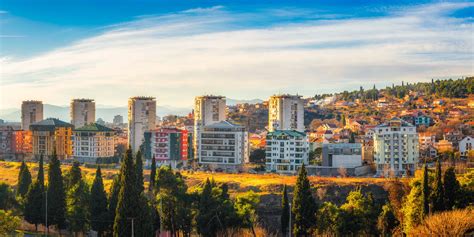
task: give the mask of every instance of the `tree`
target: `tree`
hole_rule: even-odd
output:
[[[45,185],[44,180],[45,182],[44,173],[44,161],[43,154],[41,154],[39,159],[38,172],[37,176],[37,180],[39,184],[40,185],[44,188]]]
[[[65,177],[66,181],[65,183],[67,184],[65,189],[68,190],[78,183],[82,180],[82,176],[81,172],[80,165],[77,161],[75,161],[68,172]]]
[[[98,232],[98,237],[102,236],[105,231],[106,231],[108,227],[108,223],[106,222],[108,213],[107,204],[107,198],[103,183],[100,166],[98,166],[93,183],[91,188],[90,197],[89,210],[91,218],[91,229]]]
[[[337,233],[339,229],[340,221],[340,214],[339,216],[340,211],[338,207],[334,204],[330,202],[324,202],[318,212],[318,219],[317,228],[320,235],[323,235],[331,233]]]
[[[31,186],[32,180],[31,174],[25,162],[23,161],[20,167],[20,171],[18,177],[17,192],[17,196],[24,197],[28,191],[30,184]]]
[[[292,213],[294,216],[293,232],[295,236],[311,236],[312,228],[315,226],[316,222],[315,214],[317,210],[316,203],[312,195],[310,183],[306,172],[304,164],[300,168],[295,188],[292,209]]]
[[[455,171],[453,167],[449,167],[445,172],[444,177],[444,193],[445,209],[448,210],[452,210],[456,205],[458,201],[460,194],[460,185],[456,177]]]
[[[112,184],[110,188],[108,200],[108,223],[107,230],[109,231],[113,231],[113,224],[115,219],[120,189],[120,179],[121,181],[120,175],[118,175],[114,177]]]
[[[345,127],[346,125],[346,119],[345,114],[341,114],[340,121],[342,126]]]
[[[136,171],[135,172],[136,176],[136,180],[137,184],[136,184],[139,189],[139,193],[143,192],[144,190],[144,184],[143,169],[143,165],[142,154],[140,150],[139,150],[136,155],[135,164]]]
[[[432,196],[433,208],[433,212],[437,212],[445,210],[444,209],[444,193],[442,179],[441,163],[439,159],[438,159],[436,167],[434,185]]]
[[[252,191],[237,195],[235,202],[235,208],[237,216],[241,219],[241,227],[247,228],[251,228],[253,235],[256,236],[255,230],[254,229],[254,225],[257,221],[256,207],[260,201],[259,196]]]
[[[44,176],[43,163],[43,155],[41,155],[39,161],[39,167],[38,171],[37,180],[32,184],[31,184],[25,197],[24,208],[23,212],[24,214],[24,219],[28,222],[35,225],[36,232],[37,230],[38,224],[44,223],[45,219],[44,220],[45,198]]]
[[[16,204],[15,194],[8,184],[1,182],[0,185],[0,209],[11,209],[16,206],[17,202]]]
[[[372,201],[370,197],[368,198],[362,194],[361,190],[359,189],[350,192],[346,199],[346,203],[341,206],[341,216],[343,225],[340,225],[339,231],[343,236],[350,235],[372,235],[372,221],[376,221],[376,218],[372,218],[371,213],[374,208]]]
[[[87,186],[83,180],[80,180],[70,188],[67,193],[67,218],[69,226],[70,231],[77,233],[83,233],[86,229],[89,223],[90,216],[89,209],[89,192]]]
[[[263,149],[256,149],[251,152],[249,159],[251,163],[264,165],[265,163],[265,150]]]
[[[149,191],[153,191],[155,186],[156,172],[156,163],[155,156],[153,156],[151,166],[150,178],[149,183]]]
[[[0,232],[1,234],[5,234],[5,236],[8,234],[12,234],[12,232],[16,230],[16,228],[20,225],[21,221],[22,220],[18,217],[13,215],[12,211],[1,210],[0,208]]]
[[[380,232],[382,236],[391,236],[393,230],[397,227],[399,223],[395,215],[392,207],[390,203],[386,203],[382,208],[382,212],[380,214],[378,218],[377,225],[377,227]]]
[[[216,201],[212,194],[213,185],[211,183],[209,179],[207,179],[204,185],[203,189],[201,193],[198,207],[198,211],[196,217],[197,230],[199,234],[204,236],[215,237],[220,229],[222,229],[222,225],[215,212],[216,205]]]
[[[66,195],[65,190],[63,184],[63,179],[59,161],[55,150],[54,150],[49,162],[48,179],[47,197],[48,209],[48,225],[56,225],[60,229],[64,228],[66,223],[65,212],[66,214]]]
[[[405,233],[409,233],[413,228],[422,222],[424,215],[425,217],[424,210],[423,190],[422,183],[419,179],[415,179],[410,183],[411,188],[410,192],[406,198],[402,209],[404,214],[403,223],[404,224],[403,228]]]
[[[289,203],[287,190],[287,186],[285,184],[284,186],[282,196],[282,201],[281,224],[281,231],[283,235],[286,235],[289,225],[289,214],[290,216],[289,209]]]
[[[427,215],[429,214],[430,193],[429,181],[427,165],[425,164],[423,167],[423,173],[422,192],[422,218]]]

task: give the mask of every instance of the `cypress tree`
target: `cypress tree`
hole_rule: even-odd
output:
[[[19,174],[18,178],[17,191],[17,195],[23,198],[26,194],[28,191],[30,184],[31,186],[32,181],[31,174],[25,162],[23,161],[21,165]]]
[[[116,214],[116,212],[118,200],[120,189],[120,175],[118,175],[114,177],[112,184],[110,188],[108,202],[108,218],[109,222],[108,223],[107,230],[112,232],[113,230],[113,226]]]
[[[80,180],[70,188],[67,193],[67,217],[69,230],[74,233],[84,233],[89,223],[90,216],[89,207],[89,191],[87,185],[83,180]]]
[[[155,156],[153,156],[151,166],[150,178],[149,183],[149,191],[153,191],[155,185],[156,173],[156,163]]]
[[[215,237],[220,228],[218,220],[215,220],[217,215],[215,209],[217,204],[213,196],[212,197],[212,192],[213,186],[209,179],[207,179],[204,185],[202,193],[201,192],[198,208],[198,212],[196,218],[197,230],[200,235],[205,236]]]
[[[45,183],[43,182],[45,181],[44,174],[44,163],[43,165],[44,161],[43,154],[40,155],[39,163],[37,179],[39,184],[44,188]]]
[[[98,166],[93,183],[91,189],[91,194],[89,208],[90,206],[91,224],[91,229],[97,231],[99,237],[103,235],[103,232],[107,230],[108,223],[103,220],[107,220],[108,211],[107,206],[107,198],[103,183],[100,166]]]
[[[66,195],[65,190],[63,184],[63,179],[59,161],[55,149],[49,163],[48,178],[47,198],[48,208],[48,225],[56,225],[60,229],[64,228],[66,223],[65,212],[66,214]]]
[[[44,204],[44,188],[39,181],[35,181],[32,185],[30,185],[29,189],[25,197],[25,201],[23,213],[24,215],[24,219],[28,222],[35,225],[36,232],[38,229],[38,224],[44,223],[44,214],[43,210]]]
[[[287,190],[287,186],[285,184],[284,186],[282,196],[282,204],[281,223],[281,231],[284,236],[286,236],[288,230],[289,222],[289,203]]]
[[[446,210],[452,210],[456,205],[457,200],[459,196],[460,189],[460,185],[456,177],[455,171],[453,167],[449,167],[445,172],[444,177],[444,194],[445,206]]]
[[[140,193],[144,191],[144,186],[143,167],[143,163],[141,151],[139,150],[136,155],[135,167],[136,171],[135,170],[137,186],[139,189],[139,191]]]
[[[68,173],[66,178],[67,180],[67,186],[66,188],[67,190],[71,188],[82,180],[82,176],[81,172],[80,165],[79,163],[75,161],[71,167]]]
[[[423,172],[422,191],[422,216],[424,217],[428,215],[429,213],[430,192],[429,181],[427,165],[425,164],[424,164],[423,168]]]
[[[433,192],[433,199],[432,197],[433,205],[433,212],[437,212],[445,210],[444,209],[444,195],[442,179],[441,163],[438,159],[435,174],[435,180]]]
[[[311,192],[311,188],[310,183],[303,163],[299,172],[295,188],[292,209],[292,213],[294,217],[293,232],[295,236],[310,236],[313,228],[316,224],[316,220],[315,215],[317,208],[316,204]]]
[[[382,208],[382,212],[380,214],[378,218],[377,225],[377,227],[380,232],[381,236],[391,236],[392,232],[399,224],[392,207],[390,203],[386,203]]]

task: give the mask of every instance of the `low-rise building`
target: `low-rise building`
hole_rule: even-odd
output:
[[[332,143],[328,144],[323,144],[322,149],[322,166],[334,167],[351,168],[357,167],[362,165],[362,148],[361,144],[357,143]]]
[[[73,153],[72,135],[73,125],[69,123],[53,118],[49,118],[30,125],[30,129],[32,133],[32,150],[34,158],[39,158],[39,156],[43,154],[47,158],[53,154],[53,151],[55,151],[59,159],[64,159],[72,157]]]
[[[192,140],[187,130],[183,130],[175,128],[160,128],[145,132],[144,151],[147,162],[154,158],[158,166],[165,165],[171,165],[174,169],[180,164],[185,164],[188,160],[191,146],[189,145],[189,141]]]
[[[381,175],[387,175],[392,174],[397,175],[410,174],[414,174],[415,169],[419,158],[419,154],[418,135],[416,131],[416,127],[398,118],[394,118],[389,121],[374,128],[374,162],[376,165],[377,173]]]
[[[82,163],[90,163],[94,164],[99,163],[105,163],[100,161],[109,158],[109,159],[115,156],[115,151],[116,139],[115,130],[96,123],[92,123],[78,128],[73,131],[73,143],[74,159]]]
[[[288,173],[296,173],[302,164],[308,164],[309,149],[309,145],[307,137],[305,133],[292,130],[277,130],[268,133],[266,139],[266,168],[267,172]]]
[[[472,137],[468,136],[467,136],[459,142],[459,151],[461,156],[463,157],[467,157],[469,153],[469,151],[473,150],[474,145],[474,140]]]
[[[198,141],[197,152],[196,152],[198,161],[200,165],[229,169],[236,169],[238,168],[249,160],[249,150],[248,133],[244,127],[239,125],[234,124],[228,121],[223,121],[202,127],[200,133],[196,134]]]

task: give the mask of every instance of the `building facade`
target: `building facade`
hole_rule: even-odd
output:
[[[176,168],[180,165],[184,165],[187,163],[189,152],[189,137],[190,135],[187,130],[183,130],[175,128],[161,128],[145,132],[145,140],[144,151],[146,159],[149,160],[154,158],[158,166],[165,165],[170,165],[174,168]]]
[[[115,115],[113,119],[113,124],[115,125],[119,125],[123,124],[123,116],[119,115]]]
[[[287,95],[275,95],[270,97],[268,107],[269,105],[269,113],[268,130],[271,132],[277,130],[295,130],[303,133],[305,129],[304,124],[304,103],[301,96]]]
[[[70,110],[71,124],[73,124],[75,128],[79,128],[84,126],[88,124],[91,124],[95,122],[95,101],[91,99],[73,99],[71,102],[70,106]]]
[[[473,150],[474,145],[474,140],[472,137],[468,136],[467,136],[459,142],[459,151],[461,156],[464,157],[468,157],[469,152],[472,150]]]
[[[303,164],[308,164],[309,150],[309,143],[305,133],[294,130],[277,130],[268,133],[266,137],[266,172],[289,173],[294,173],[298,171],[299,167]]]
[[[72,134],[73,129],[73,125],[54,118],[49,118],[30,125],[30,128],[32,136],[32,151],[34,158],[38,158],[42,153],[46,158],[52,155],[55,150],[59,159],[66,159],[72,157],[73,153]]]
[[[73,147],[74,159],[82,163],[90,163],[94,164],[101,163],[99,160],[114,157],[115,153],[116,137],[114,130],[96,123],[91,123],[79,128],[76,128],[73,132]]]
[[[322,166],[341,168],[353,168],[357,167],[362,166],[362,145],[359,143],[331,143],[327,144],[322,144]]]
[[[21,111],[22,129],[25,130],[29,130],[31,124],[38,122],[42,120],[43,120],[43,105],[42,101],[28,100],[29,101],[24,101],[22,102]]]
[[[137,152],[144,140],[144,133],[149,130],[155,129],[156,123],[156,101],[154,97],[131,97],[128,102],[128,142],[133,152]]]
[[[394,118],[386,123],[379,125],[374,128],[374,163],[376,164],[377,174],[386,176],[391,174],[398,175],[410,174],[410,175],[414,174],[419,157],[419,150],[418,135],[416,131],[416,127],[398,118]]]
[[[194,111],[194,134],[193,147],[195,152],[194,157],[197,157],[197,148],[199,144],[199,139],[198,141],[199,134],[203,127],[206,126],[221,122],[226,120],[226,98],[223,96],[219,96],[207,95],[205,96],[199,96],[195,98]]]
[[[249,160],[249,152],[248,133],[243,126],[233,124],[227,121],[222,121],[211,125],[203,126],[198,136],[197,157],[199,164],[206,166],[214,166],[229,169],[236,169],[238,168]]]

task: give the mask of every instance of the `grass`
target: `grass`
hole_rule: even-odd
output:
[[[437,214],[432,215],[426,218],[422,224],[416,227],[410,232],[410,236],[472,236],[474,229],[474,210],[465,209],[463,210],[458,210],[442,212]]]

